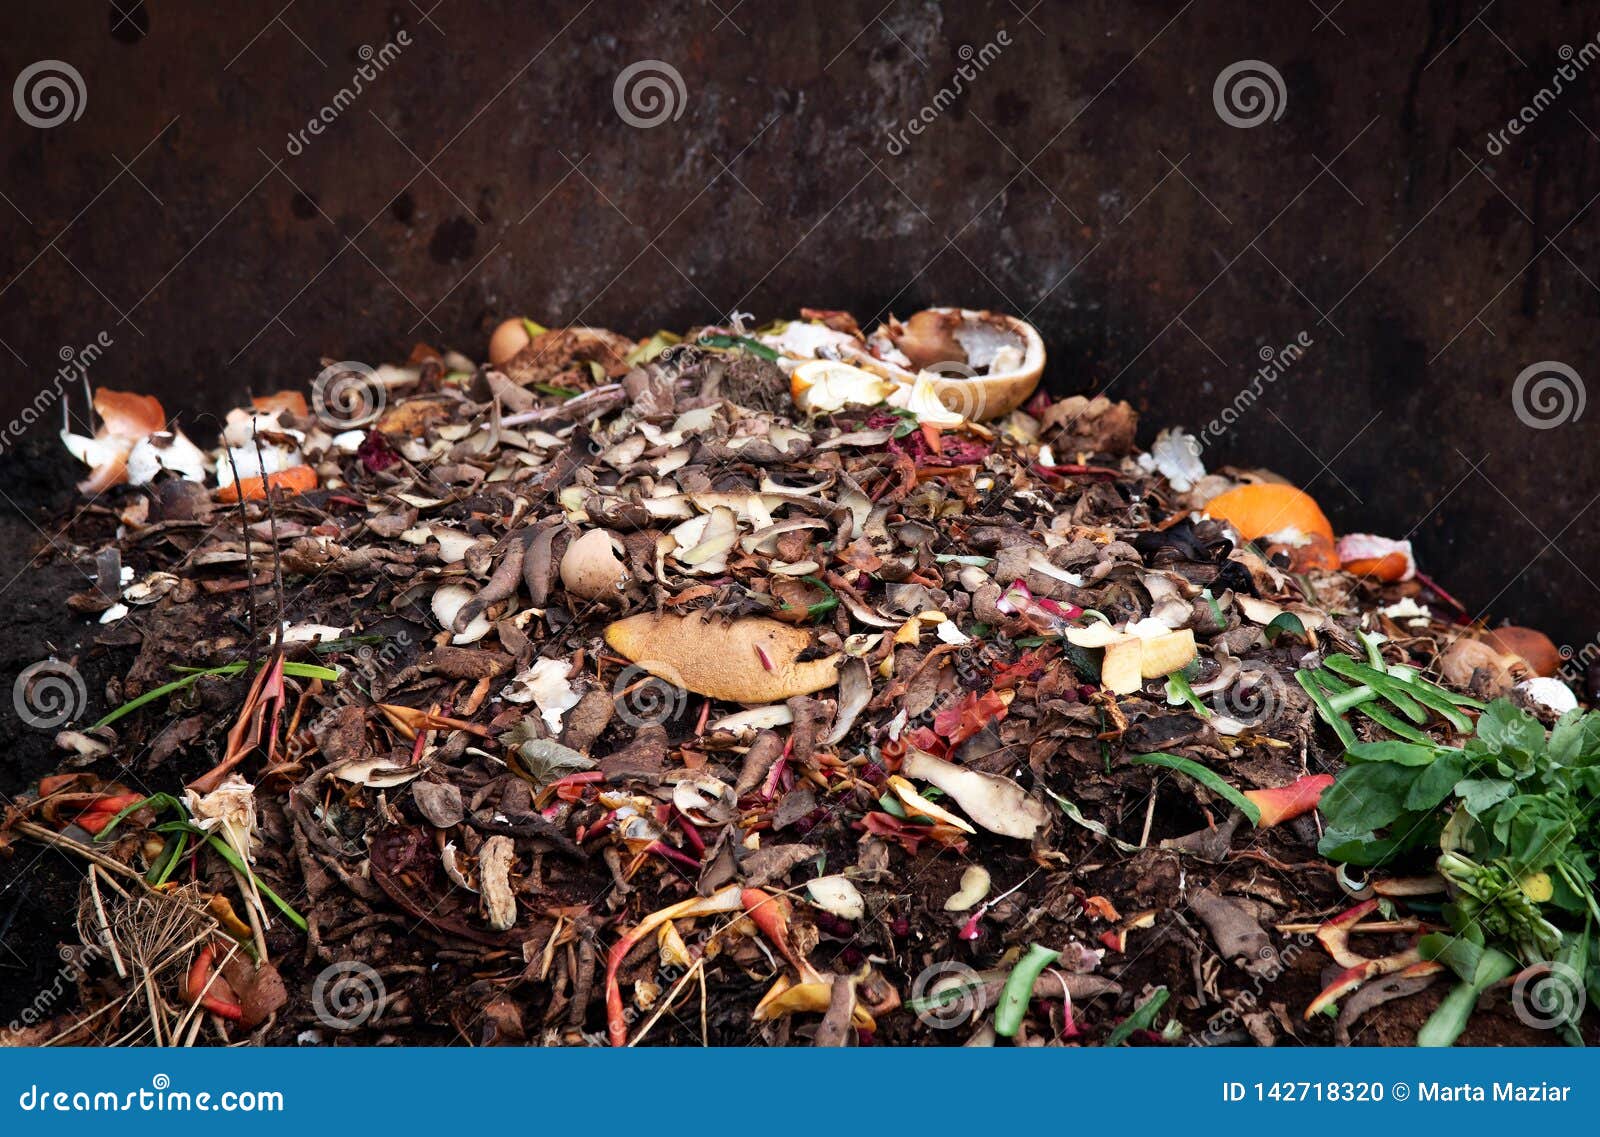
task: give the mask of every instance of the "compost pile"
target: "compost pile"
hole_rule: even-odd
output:
[[[63,765],[5,813],[0,856],[48,843],[84,865],[75,1001],[10,1032],[29,1043],[1044,1044],[1347,1042],[1419,991],[1423,1007],[1365,1041],[1409,1041],[1462,962],[1418,945],[1445,925],[1462,886],[1398,845],[1358,855],[1399,813],[1330,840],[1328,789],[1351,747],[1442,746],[1470,735],[1487,699],[1508,694],[1539,736],[1565,707],[1534,637],[1472,627],[1396,541],[1334,535],[1313,499],[1263,471],[1207,471],[1180,430],[1141,453],[1127,403],[1034,393],[1033,344],[994,344],[918,317],[869,338],[842,312],[759,328],[709,327],[639,341],[600,329],[508,323],[483,364],[421,346],[399,367],[329,363],[309,392],[280,391],[230,415],[215,454],[197,448],[146,396],[97,392],[98,432],[67,441],[92,470],[71,536],[95,585],[68,600],[132,666],[59,740]],[[1506,970],[1473,988],[1491,1012],[1511,1031]]]

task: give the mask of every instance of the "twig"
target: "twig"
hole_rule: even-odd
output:
[[[110,954],[113,965],[119,979],[126,980],[129,975],[111,930],[100,892],[98,883],[100,872],[98,865],[91,862],[87,876],[92,902],[96,917],[98,930],[98,938]]]
[[[704,966],[703,955],[677,982],[652,1016],[646,1022],[639,1032],[627,1045],[631,1047],[641,1044],[660,1017],[669,1010],[686,984],[702,971]],[[702,1005],[702,1015],[704,1010]]]
[[[196,1034],[203,1019],[196,1017],[212,987],[221,976],[225,967],[239,950],[239,943],[230,940],[227,953],[222,960],[214,962],[205,985],[199,993],[184,991],[185,997],[194,1000],[173,1032],[174,1039],[183,1032],[191,1019],[195,1020],[195,1029],[190,1030],[188,1036],[182,1045],[187,1048],[192,1045]]]
[[[1147,846],[1152,827],[1154,811],[1157,796],[1156,791],[1152,788],[1148,803],[1140,840],[1138,844],[1141,849]]]
[[[238,499],[245,564],[247,611],[250,630],[250,647],[252,656],[259,636],[254,597],[254,575],[248,513],[244,492],[239,492]],[[223,445],[236,487],[241,484],[232,446],[223,439]],[[258,441],[258,466],[261,464]]]
[[[254,886],[254,876],[248,876],[237,867],[230,865],[237,884],[246,901],[245,905],[259,961],[267,963],[268,957],[262,921],[263,903],[258,890]]]
[[[13,830],[49,845],[75,853],[103,869],[134,879],[144,885],[143,876],[128,866],[100,854],[78,842],[32,822],[18,821],[11,826]]]
[[[75,1033],[109,1011],[120,1006],[131,998],[130,994],[122,998],[109,1001],[99,1009],[85,1016],[55,1035],[43,1042],[41,1046],[46,1047],[58,1045],[65,1045],[62,1040]]]
[[[146,969],[143,979],[143,986],[150,1009],[150,1017],[155,1043],[158,1047],[166,1045],[163,1035],[161,1005],[153,981],[151,972]]]

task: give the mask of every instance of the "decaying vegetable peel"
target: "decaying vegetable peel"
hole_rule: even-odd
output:
[[[605,629],[606,642],[622,656],[673,685],[716,699],[746,703],[770,703],[823,690],[837,684],[837,654],[806,661],[796,659],[812,645],[811,637],[799,629],[768,619],[747,617],[728,622],[704,612],[687,615],[641,614],[615,622]]]
[[[754,328],[744,319],[636,340],[603,329],[507,320],[494,331],[486,363],[420,345],[403,365],[375,368],[355,409],[285,391],[234,410],[209,455],[182,438],[153,399],[101,390],[95,436],[68,436],[112,522],[76,534],[99,571],[71,608],[114,624],[95,650],[128,651],[123,706],[61,734],[66,767],[8,813],[0,837],[48,840],[163,897],[203,886],[214,925],[157,985],[177,1004],[243,1023],[251,1008],[218,995],[217,944],[272,944],[284,982],[308,988],[343,923],[358,923],[396,1011],[432,1042],[896,1042],[1165,1040],[1209,1030],[1266,966],[1270,927],[1314,930],[1342,972],[1325,990],[1287,973],[1277,1002],[1310,1009],[1308,1026],[1262,1012],[1229,1039],[1327,1041],[1319,1011],[1352,994],[1375,1014],[1384,975],[1411,991],[1438,970],[1408,941],[1370,959],[1350,948],[1350,934],[1417,934],[1420,920],[1369,921],[1376,900],[1325,921],[1348,900],[1316,856],[1320,808],[1350,739],[1452,733],[1477,703],[1407,695],[1422,673],[1480,697],[1559,670],[1559,653],[1530,629],[1465,627],[1401,541],[1335,532],[1314,498],[1262,471],[1208,470],[1175,430],[1142,455],[1127,403],[1041,394],[1044,342],[1026,322],[998,313],[935,307],[864,332],[848,313],[820,309]],[[190,829],[226,824],[237,866],[189,842],[188,824],[93,771],[148,753],[147,780],[176,790],[196,776]],[[304,898],[311,951],[278,952],[285,897]],[[299,997],[286,1003],[280,1032],[320,1031]],[[1398,903],[1424,885],[1391,879],[1373,887]],[[1197,895],[1203,931],[1177,917]],[[1168,1006],[1145,991],[1184,989]]]

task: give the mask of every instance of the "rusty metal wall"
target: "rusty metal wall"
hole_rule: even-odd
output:
[[[1574,3],[1152,2],[629,3],[166,3],[10,0],[1,19],[0,68],[14,99],[0,110],[0,370],[7,451],[17,451],[18,410],[52,389],[61,353],[106,341],[93,381],[155,393],[193,425],[252,391],[306,382],[323,356],[377,361],[404,355],[415,340],[480,352],[486,328],[509,312],[646,333],[744,309],[763,319],[807,305],[850,307],[862,320],[938,301],[1025,313],[1046,334],[1055,391],[1100,391],[1132,400],[1155,425],[1214,426],[1206,461],[1273,466],[1321,498],[1338,527],[1414,537],[1425,566],[1473,608],[1540,624],[1578,652],[1596,632],[1595,412],[1581,414],[1597,338],[1600,159],[1599,5]],[[1311,346],[1280,378],[1255,382],[1262,352],[1297,340]]]

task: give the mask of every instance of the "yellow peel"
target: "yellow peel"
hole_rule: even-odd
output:
[[[795,658],[811,646],[811,636],[804,630],[766,618],[750,617],[729,622],[698,612],[683,616],[661,613],[642,613],[613,623],[605,630],[606,643],[631,662],[683,689],[716,699],[753,704],[769,704],[832,687],[838,682],[837,654],[820,659],[800,662]]]
[[[1143,648],[1142,641],[1130,637],[1110,644],[1106,647],[1101,666],[1101,680],[1103,685],[1116,694],[1132,694],[1142,687],[1142,662]]]
[[[1197,647],[1192,630],[1184,629],[1142,641],[1140,672],[1143,678],[1148,679],[1163,677],[1184,668],[1197,657]]]
[[[976,830],[971,824],[922,797],[911,783],[899,775],[891,775],[886,782],[909,812],[952,826],[967,834],[975,834]]]
[[[831,985],[823,982],[810,982],[791,984],[787,977],[781,977],[758,1004],[753,1015],[754,1021],[770,1021],[791,1013],[827,1013],[831,996]],[[852,1022],[857,1029],[875,1031],[876,1023],[870,1013],[858,1003],[852,1014]]]

